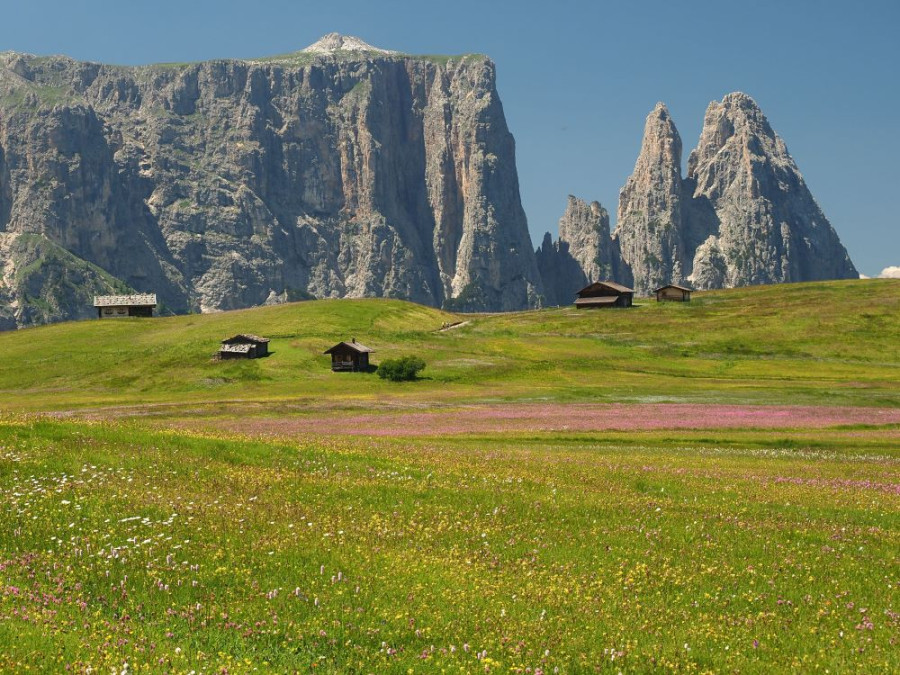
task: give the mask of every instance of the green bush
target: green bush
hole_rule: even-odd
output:
[[[383,379],[388,379],[392,381],[408,381],[417,379],[418,372],[424,369],[426,365],[422,359],[412,356],[406,356],[396,359],[388,359],[379,364],[377,371],[378,376]]]

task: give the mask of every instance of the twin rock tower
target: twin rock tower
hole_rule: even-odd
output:
[[[610,236],[608,212],[596,202],[589,205],[571,196],[555,243],[548,234],[536,254],[548,303],[570,303],[571,289],[586,280],[610,276],[632,285],[640,295],[668,283],[685,284],[701,289],[827,279],[858,278],[858,274],[839,238],[815,201],[781,138],[777,136],[752,97],[734,92],[708,106],[699,143],[689,156],[687,177],[681,176],[682,141],[665,105],[659,102],[647,118],[641,150],[633,172],[620,192],[616,231]]]

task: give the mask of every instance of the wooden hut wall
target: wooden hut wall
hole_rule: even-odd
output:
[[[346,370],[357,371],[369,369],[369,355],[365,352],[361,353],[347,347],[345,347],[331,352],[332,362],[332,370]]]
[[[660,289],[657,293],[657,301],[690,301],[690,292],[681,289],[668,287]]]
[[[342,347],[332,351],[331,355],[332,359],[332,370],[355,370],[358,366],[358,353],[346,347]]]

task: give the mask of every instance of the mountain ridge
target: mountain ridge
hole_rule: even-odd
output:
[[[520,309],[538,304],[542,291],[519,194],[514,145],[496,89],[495,65],[487,57],[432,59],[368,52],[348,59],[313,53],[311,62],[294,63],[224,60],[162,66],[107,66],[62,59],[6,55],[0,65],[0,230],[38,234],[108,271],[134,290],[157,292],[174,311],[209,311],[281,301],[298,296],[334,297],[395,296],[458,309]],[[25,302],[18,289],[6,287],[6,321],[23,325],[14,308]]]
[[[665,104],[658,102],[646,119],[641,148],[633,171],[620,191],[616,229],[604,246],[619,245],[622,264],[620,279],[632,282],[638,294],[645,295],[667,283],[686,284],[702,289],[789,282],[860,277],[836,233],[812,195],[788,150],[752,97],[739,91],[709,104],[697,147],[689,155],[687,175],[682,175],[682,140]],[[571,287],[551,289],[548,294],[571,295],[578,289]],[[560,243],[573,238],[573,234],[560,232]],[[546,253],[538,255],[546,267]]]
[[[506,310],[569,302],[580,285],[608,275],[645,294],[668,282],[704,288],[858,276],[842,244],[810,193],[786,147],[750,96],[737,92],[709,105],[701,139],[682,177],[680,136],[665,104],[659,102],[647,118],[641,152],[619,198],[617,226],[611,233],[606,208],[570,196],[556,242],[547,236],[535,252],[520,199],[513,141],[496,88],[496,65],[485,55],[418,56],[380,49],[352,36],[333,33],[292,54],[256,59],[215,59],[195,63],[118,66],[9,52],[0,54],[0,266],[6,270],[0,289],[0,329],[92,315],[92,308],[73,304],[72,278],[99,294],[127,289],[157,293],[171,312],[212,311],[312,297],[402,297],[455,311]],[[44,242],[15,245],[16,236],[44,237]]]

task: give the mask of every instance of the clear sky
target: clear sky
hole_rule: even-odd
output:
[[[554,233],[568,194],[602,202],[615,218],[618,191],[632,170],[639,149],[644,119],[657,101],[666,101],[683,139],[685,160],[698,139],[706,104],[734,90],[753,96],[787,144],[807,182],[861,272],[874,277],[885,267],[900,265],[900,32],[900,0],[730,0],[604,1],[466,0],[431,2],[424,0],[293,0],[153,0],[0,0],[0,49],[122,64],[256,57],[294,51],[333,31],[357,36],[376,46],[411,53],[446,54],[487,53],[497,64],[499,92],[517,145],[517,163],[524,206],[535,242],[548,230]]]

